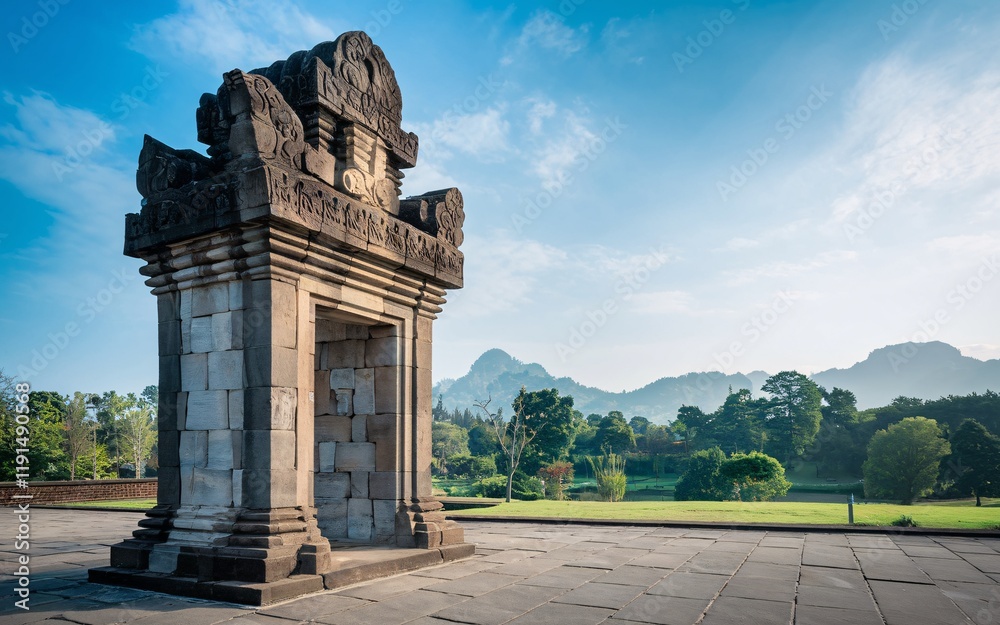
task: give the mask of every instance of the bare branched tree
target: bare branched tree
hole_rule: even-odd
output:
[[[476,402],[475,406],[483,411],[486,415],[486,421],[492,426],[502,451],[508,459],[508,473],[507,478],[506,501],[511,502],[513,478],[521,459],[521,455],[526,447],[535,437],[541,429],[541,424],[536,429],[528,420],[537,421],[530,415],[525,414],[523,398],[526,393],[526,389],[522,386],[520,393],[513,403],[514,414],[509,423],[504,419],[502,413],[502,407],[495,413],[491,412],[489,408],[492,398]]]

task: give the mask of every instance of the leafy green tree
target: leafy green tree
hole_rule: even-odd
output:
[[[444,464],[446,458],[460,454],[469,454],[469,435],[467,430],[449,422],[441,421],[432,422],[432,455]]]
[[[729,493],[724,492],[726,487],[720,476],[720,471],[726,459],[725,455],[719,447],[713,447],[706,450],[702,450],[692,453],[686,469],[677,482],[674,498],[678,501],[699,500],[707,500],[722,501]]]
[[[97,423],[89,417],[87,410],[87,396],[77,391],[67,405],[64,420],[65,440],[65,448],[69,464],[70,480],[76,479],[77,467],[82,464],[84,460],[94,457],[96,441],[94,436]]]
[[[138,406],[128,409],[121,417],[119,426],[121,447],[123,455],[130,459],[135,469],[135,478],[140,479],[143,474],[143,468],[157,440],[156,416],[154,410],[143,402]]]
[[[513,408],[529,416],[530,421],[534,423],[535,435],[524,451],[521,467],[526,474],[533,475],[543,465],[566,460],[576,436],[578,423],[583,419],[573,408],[573,396],[560,396],[558,390],[553,388],[521,393],[515,398]]]
[[[469,430],[468,437],[468,444],[470,452],[473,456],[481,457],[492,456],[501,452],[496,435],[492,427],[486,422],[480,420],[474,423]]]
[[[27,453],[32,480],[59,480],[68,478],[70,474],[69,464],[64,445],[64,421],[67,410],[66,398],[56,392],[40,391],[31,391],[28,403],[31,418],[30,451]]]
[[[598,427],[595,444],[603,451],[620,454],[631,450],[636,446],[635,434],[620,411],[610,411],[607,416],[602,418]]]
[[[514,477],[517,472],[525,449],[537,435],[540,428],[544,425],[536,415],[527,411],[525,402],[526,390],[522,385],[519,395],[513,402],[514,413],[509,422],[504,420],[501,407],[496,413],[490,412],[489,406],[491,399],[481,401],[476,404],[487,416],[487,420],[493,428],[496,435],[496,439],[502,450],[506,465],[505,469],[507,476],[506,501],[510,503],[514,484]]]
[[[962,495],[974,495],[977,507],[982,505],[981,496],[1000,496],[1000,438],[992,434],[978,421],[970,419],[964,421],[954,433],[950,439],[952,454],[949,464],[957,474],[955,486]]]
[[[456,477],[467,477],[475,479],[480,479],[496,475],[497,471],[495,460],[492,456],[479,457],[468,454],[457,454],[447,458],[447,464],[450,475]]]
[[[641,416],[633,416],[629,421],[629,425],[637,436],[646,434],[648,427],[653,423],[648,419]]]
[[[735,452],[762,449],[767,439],[762,420],[765,402],[761,400],[754,400],[750,391],[746,389],[739,389],[735,391],[731,390],[721,407],[710,415],[708,425],[712,431],[712,438],[725,450]]]
[[[719,471],[720,479],[726,484],[731,486],[731,494],[725,498],[740,501],[770,501],[787,494],[791,484],[785,477],[784,467],[774,458],[757,451],[753,451],[747,454],[736,453],[724,461]]]
[[[902,504],[909,505],[916,499],[931,492],[936,481],[941,461],[951,451],[949,443],[941,437],[941,430],[936,421],[922,417],[909,417],[883,430],[877,431],[868,444],[868,458],[863,466],[866,497],[900,500]]]
[[[824,389],[820,388],[823,400],[827,403],[821,409],[823,421],[839,426],[844,426],[857,423],[859,417],[856,397],[854,393],[848,390],[835,387],[828,394]]]
[[[675,431],[682,435],[686,452],[709,448],[715,445],[710,436],[703,436],[702,431],[708,423],[708,416],[697,406],[682,405],[678,410],[677,418],[673,425]]]
[[[765,419],[768,435],[768,441],[776,456],[783,459],[786,466],[790,464],[793,458],[801,455],[817,436],[822,415],[821,409],[822,397],[818,386],[807,377],[795,371],[785,371],[770,377],[761,388],[770,396],[765,412]]]

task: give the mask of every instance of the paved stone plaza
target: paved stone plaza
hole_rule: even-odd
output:
[[[345,624],[544,623],[582,625],[590,623],[745,624],[947,625],[1000,623],[1000,539],[873,534],[738,531],[673,528],[466,522],[466,537],[477,544],[477,554],[470,559],[260,608],[195,600],[149,592],[87,583],[87,569],[107,560],[109,547],[134,525],[137,514],[36,509],[31,512],[31,612],[13,609],[11,593],[5,590],[6,605],[0,606],[0,624],[15,625],[40,622],[103,625],[112,623],[205,625],[232,621],[233,625],[302,623]],[[10,589],[15,555],[11,541],[4,541],[3,584]],[[14,509],[0,510],[3,527],[16,528]]]

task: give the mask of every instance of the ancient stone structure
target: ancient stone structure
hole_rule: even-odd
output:
[[[157,298],[159,325],[159,501],[131,538],[112,548],[111,566],[91,571],[92,580],[257,603],[319,589],[352,563],[347,554],[370,560],[356,545],[383,545],[431,550],[438,561],[472,554],[459,526],[447,520],[431,495],[431,329],[447,289],[463,286],[463,198],[456,188],[400,199],[402,171],[416,164],[418,139],[401,128],[401,97],[395,76],[381,49],[363,32],[351,32],[253,72],[230,71],[216,94],[204,94],[197,110],[198,141],[208,145],[208,158],[190,150],[175,150],[147,136],[139,158],[137,186],[144,199],[140,213],[127,215],[125,254],[147,261],[142,271]]]

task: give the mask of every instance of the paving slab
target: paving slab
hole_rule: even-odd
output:
[[[824,607],[800,604],[796,606],[794,625],[884,625],[882,618],[876,610],[867,611],[848,609],[837,607]]]
[[[615,625],[623,620],[631,622],[656,624],[661,625],[689,625],[695,623],[709,605],[710,601],[703,599],[694,599],[656,595],[643,594],[618,611],[613,618],[609,620],[607,625]]]
[[[757,624],[778,625],[791,623],[793,607],[792,602],[783,602],[731,597],[719,597],[709,608],[701,625],[716,625]]]
[[[615,584],[608,584],[593,582],[587,582],[581,586],[557,597],[553,601],[559,603],[615,609],[620,609],[646,590],[647,586],[630,586]]]
[[[928,588],[924,585],[882,581],[872,581],[870,584],[879,610],[883,616],[887,625],[952,625],[971,624],[973,623],[943,592],[928,592]]]

